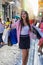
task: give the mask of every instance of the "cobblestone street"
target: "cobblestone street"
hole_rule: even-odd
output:
[[[12,47],[6,45],[1,48],[0,49],[0,65],[15,65],[15,64],[17,60],[15,59],[19,58],[20,50],[19,50],[17,45],[13,45]]]
[[[8,46],[6,45],[1,48],[0,49],[0,65],[22,65],[22,60],[21,55],[22,57],[21,51],[18,47],[18,45]],[[38,47],[37,46],[38,40],[31,40],[32,42],[30,47],[32,48],[30,48],[29,57],[28,64],[26,65],[43,65],[43,61],[41,60],[43,60],[43,56],[38,56],[38,51],[37,53]]]
[[[0,0],[0,65],[43,65],[43,0]],[[27,61],[28,59],[28,63]]]

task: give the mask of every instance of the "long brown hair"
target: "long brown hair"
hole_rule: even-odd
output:
[[[21,14],[21,21],[20,19],[21,29],[24,25],[22,17],[22,12],[25,12],[26,16],[26,22],[30,29],[31,30],[30,24],[29,21],[29,17],[27,11],[22,11]]]
[[[2,21],[0,17],[0,21],[2,25]]]

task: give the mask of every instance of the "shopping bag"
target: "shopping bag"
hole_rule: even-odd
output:
[[[6,44],[8,43],[8,39],[9,31],[8,29],[4,29],[4,31],[2,37],[3,42]]]
[[[16,29],[11,29],[10,32],[10,40],[11,44],[17,44],[17,33]]]
[[[43,46],[43,38],[40,38],[39,41],[38,45],[41,46]]]

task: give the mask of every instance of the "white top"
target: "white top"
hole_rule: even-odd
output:
[[[21,31],[21,35],[28,35],[29,33],[29,26],[27,25],[28,26],[23,26]]]

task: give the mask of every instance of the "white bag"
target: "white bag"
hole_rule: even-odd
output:
[[[4,29],[3,36],[2,34],[2,39],[5,44],[8,44],[8,40],[9,30],[8,29]]]

